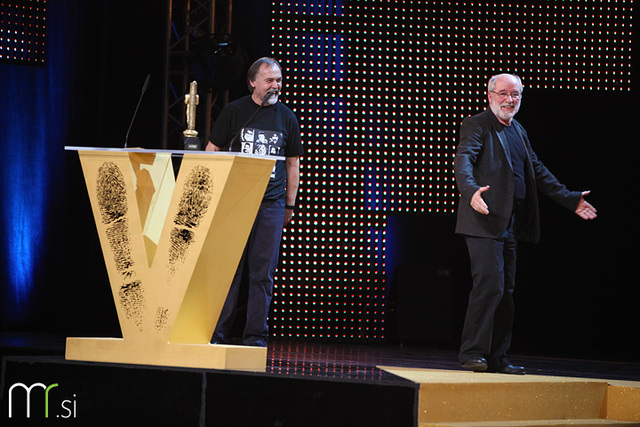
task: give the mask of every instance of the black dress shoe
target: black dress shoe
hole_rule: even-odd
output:
[[[522,366],[518,366],[509,364],[498,368],[494,371],[492,372],[507,374],[518,375],[522,375],[526,374],[525,368]]]
[[[488,364],[486,359],[482,357],[473,357],[461,363],[461,367],[465,369],[477,372],[485,372],[488,368]]]

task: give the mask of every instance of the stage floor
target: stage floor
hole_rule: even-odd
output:
[[[448,350],[440,350],[417,345],[405,346],[395,345],[351,344],[320,342],[310,342],[295,340],[271,339],[268,349],[267,364],[267,373],[275,374],[370,380],[383,380],[386,374],[377,367],[382,366],[393,366],[411,368],[454,370],[460,369],[455,352]],[[640,381],[640,363],[536,357],[523,355],[511,355],[511,362],[525,366],[528,374],[633,381]],[[65,337],[45,334],[0,333],[0,355],[57,355],[64,356]]]
[[[554,420],[552,425],[603,425],[640,425],[640,364],[620,362],[515,356],[510,361],[526,366],[528,375],[522,376],[466,372],[460,369],[455,352],[416,346],[362,345],[272,339],[268,348],[266,371],[257,373],[221,370],[71,361],[64,360],[65,338],[39,334],[6,334],[0,334],[0,354],[3,360],[0,396],[0,419],[9,421],[8,425],[22,425],[27,409],[17,403],[7,403],[8,389],[18,384],[51,385],[62,403],[50,405],[58,423],[73,420],[91,426],[131,425],[204,426],[368,426],[421,427],[470,425],[539,426],[542,419]],[[42,402],[35,400],[31,406],[41,409],[34,417],[43,420]],[[457,424],[452,421],[477,421],[481,424]],[[6,408],[12,408],[19,418],[8,416]],[[498,420],[514,423],[486,424],[487,420]],[[532,420],[528,425],[519,420]]]

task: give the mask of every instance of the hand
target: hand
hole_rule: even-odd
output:
[[[215,145],[210,141],[208,141],[208,143],[206,147],[205,146],[205,151],[221,151],[220,147],[219,147]]]
[[[597,218],[597,210],[589,203],[583,198],[591,193],[588,191],[584,191],[576,209],[575,213],[585,220],[589,220]]]
[[[471,200],[470,205],[474,210],[484,215],[488,215],[489,213],[488,207],[482,198],[482,194],[490,189],[490,186],[486,186],[478,189],[474,194]]]
[[[293,209],[285,209],[284,221],[283,226],[287,226],[291,221],[293,216]]]

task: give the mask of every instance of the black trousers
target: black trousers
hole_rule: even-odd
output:
[[[212,339],[222,344],[228,342],[237,310],[239,293],[244,277],[248,286],[248,295],[246,319],[242,340],[244,345],[266,346],[268,338],[268,326],[267,322],[269,310],[273,295],[274,275],[278,263],[281,239],[283,228],[285,208],[285,201],[284,197],[274,200],[263,200],[258,211],[255,221],[225,302]]]
[[[469,252],[473,284],[469,297],[468,306],[461,341],[459,359],[461,363],[472,357],[486,357],[490,368],[502,367],[508,363],[506,355],[511,343],[514,314],[514,306],[513,295],[515,286],[517,243],[511,226],[500,239],[465,236],[465,241]]]

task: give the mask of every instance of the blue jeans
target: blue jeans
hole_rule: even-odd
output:
[[[228,342],[231,330],[236,313],[241,284],[245,278],[248,285],[248,296],[246,322],[242,338],[243,345],[266,346],[268,335],[267,319],[273,295],[273,279],[278,262],[283,226],[285,207],[284,198],[273,200],[263,200],[260,206],[253,226],[233,280],[212,339],[222,344]]]

